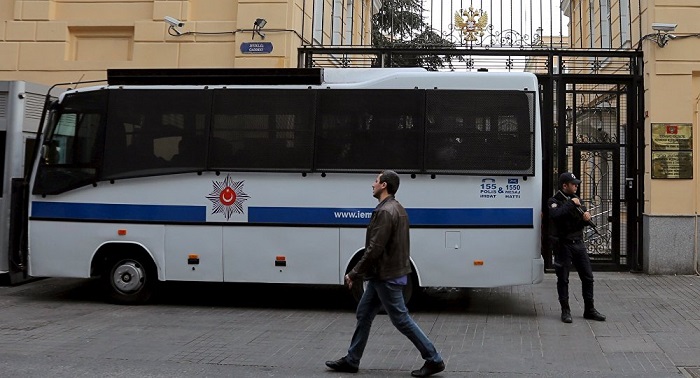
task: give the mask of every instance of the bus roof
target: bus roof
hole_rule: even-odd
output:
[[[120,70],[116,75],[112,69],[112,80],[107,85],[79,88],[64,93],[86,92],[101,89],[189,89],[194,90],[198,89],[237,88],[262,89],[276,88],[301,89],[436,89],[463,90],[521,90],[532,91],[536,90],[537,80],[534,74],[525,72],[465,72],[445,71],[433,72],[417,68],[342,68],[296,69],[227,69],[226,72],[241,72],[236,78],[213,75],[214,72],[207,70],[182,70],[174,69],[165,71],[183,75],[172,79],[162,75],[147,79],[148,73],[156,70]],[[201,77],[194,74],[201,71]],[[256,73],[262,76],[255,77]]]

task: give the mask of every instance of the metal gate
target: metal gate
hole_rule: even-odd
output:
[[[595,270],[637,270],[639,266],[640,237],[639,226],[641,210],[640,206],[641,164],[644,160],[637,157],[644,145],[638,141],[643,135],[641,118],[639,114],[641,99],[638,95],[641,81],[633,75],[629,77],[598,77],[591,75],[584,77],[563,77],[557,79],[557,119],[552,160],[556,164],[554,172],[572,171],[582,180],[578,194],[592,215],[592,222],[596,227],[587,227],[584,237]]]
[[[460,65],[452,65],[451,70],[474,70],[483,69],[504,71],[523,70],[535,73],[539,79],[541,94],[544,156],[543,203],[554,193],[560,172],[570,171],[580,176],[582,181],[578,194],[592,215],[596,229],[587,229],[585,239],[594,270],[641,270],[641,225],[644,161],[643,146],[643,116],[642,53],[638,51],[611,51],[528,49],[498,49],[478,50],[466,48],[440,49],[389,49],[338,47],[307,47],[299,48],[299,67],[390,67],[401,66],[395,62],[415,61],[417,56],[427,60],[432,55],[443,59],[448,56]],[[552,253],[544,242],[542,253],[545,259],[545,269],[552,269]],[[545,221],[543,227],[545,235],[547,231]]]

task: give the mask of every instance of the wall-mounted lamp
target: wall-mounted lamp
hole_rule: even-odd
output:
[[[175,18],[169,16],[165,16],[164,18],[164,22],[165,22],[169,25],[168,32],[172,35],[181,35],[181,32],[176,28],[180,28],[184,26],[184,22],[181,21]]]
[[[265,34],[260,30],[268,23],[265,19],[261,18],[257,18],[254,23],[252,38],[253,40],[256,33],[257,34],[263,39],[265,38]]]

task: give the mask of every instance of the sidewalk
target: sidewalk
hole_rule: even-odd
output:
[[[596,278],[595,289],[596,307],[607,316],[607,321],[599,322],[583,320],[583,301],[580,295],[580,280],[572,273],[570,288],[573,324],[565,324],[559,321],[560,310],[556,295],[556,277],[549,273],[541,285],[484,290],[469,307],[467,318],[444,315],[442,321],[437,321],[430,334],[448,357],[448,368],[468,376],[477,373],[499,375],[607,377],[626,376],[647,377],[678,376],[680,367],[691,367],[685,376],[700,377],[700,313],[700,278],[692,276],[651,276],[627,273],[594,273]],[[463,334],[463,338],[459,341],[449,334]]]
[[[358,375],[339,374],[327,370],[324,361],[344,356],[354,328],[354,314],[340,298],[345,293],[342,288],[308,288],[271,286],[184,284],[171,287],[158,302],[145,306],[118,306],[102,303],[93,280],[48,279],[14,287],[0,287],[0,376],[45,377],[227,377],[410,377],[410,371],[421,366],[420,356],[408,340],[396,331],[384,315],[377,316]],[[435,290],[412,315],[437,346],[448,365],[440,377],[700,377],[700,276],[649,276],[641,274],[597,272],[595,287],[596,307],[609,318],[605,323],[584,320],[579,278],[572,274],[570,289],[573,324],[560,322],[554,274],[547,274],[543,283],[537,285],[475,290]]]

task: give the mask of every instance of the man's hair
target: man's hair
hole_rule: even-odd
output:
[[[396,193],[399,187],[400,181],[398,174],[395,172],[390,170],[386,170],[381,173],[379,180],[380,183],[387,183],[387,190],[388,194],[393,195]]]

